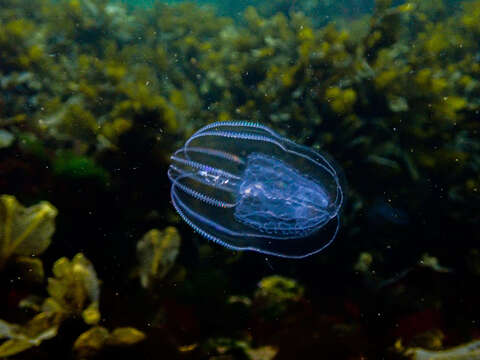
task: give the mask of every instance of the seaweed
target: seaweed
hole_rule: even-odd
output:
[[[227,338],[214,338],[216,339],[211,339],[204,344],[203,352],[204,351],[209,354],[214,354],[213,359],[220,358],[227,358],[251,360],[271,360],[277,355],[278,349],[272,346],[264,346],[256,348],[251,345],[248,341],[239,340]]]
[[[276,318],[286,313],[289,307],[298,302],[303,298],[304,288],[293,279],[286,278],[277,275],[273,275],[262,279],[259,283],[254,298],[255,305],[264,316],[270,318]]]
[[[81,358],[86,358],[94,355],[105,347],[131,346],[145,339],[145,333],[132,327],[118,327],[111,331],[97,324],[102,320],[99,308],[100,294],[100,282],[92,264],[83,254],[79,253],[70,260],[63,256],[54,263],[52,270],[53,276],[48,279],[47,291],[49,296],[44,299],[33,297],[25,298],[21,304],[25,308],[29,308],[37,314],[25,324],[21,325],[0,320],[0,339],[6,339],[0,346],[0,355],[5,357],[14,355],[40,345],[43,341],[51,339],[57,336],[60,328],[66,320],[81,318],[86,325],[93,325],[90,329],[79,335],[73,346],[73,351]]]
[[[42,202],[36,205],[26,208],[19,203],[16,198],[10,195],[2,195],[0,198],[0,227],[1,231],[0,238],[0,270],[6,266],[7,262],[13,260],[31,267],[41,278],[43,273],[43,266],[40,259],[36,258],[40,255],[47,249],[51,242],[51,237],[55,230],[54,220],[57,214],[57,209],[47,202]]]
[[[24,325],[11,324],[0,319],[0,339],[8,339],[0,345],[0,356],[5,357],[12,356],[27,350],[35,346],[39,346],[44,341],[50,339],[56,336],[58,332],[58,319],[55,313],[51,313],[41,312]]]
[[[78,155],[70,151],[60,151],[53,160],[53,173],[58,176],[74,180],[83,180],[81,179],[97,181],[100,184],[106,184],[109,178],[109,173],[103,168],[95,163],[93,159],[89,157]]]
[[[176,228],[172,227],[168,227],[162,231],[153,229],[146,233],[137,244],[137,256],[139,263],[139,274],[142,287],[147,288],[151,287],[153,282],[163,279],[170,270],[174,264],[179,251],[181,240],[180,236]]]
[[[48,279],[48,284],[47,289],[49,296],[45,301],[42,307],[43,311],[61,314],[62,318],[81,316],[86,324],[93,325],[97,324],[100,320],[99,304],[100,290],[100,284],[93,266],[89,260],[85,258],[83,254],[79,253],[70,260],[65,257],[58,259],[54,264],[52,270],[54,277]]]
[[[115,328],[111,333],[105,327],[99,326],[95,326],[80,335],[74,342],[73,349],[79,359],[90,358],[94,356],[106,347],[120,347],[131,346],[145,340],[145,334],[137,329],[130,327]]]
[[[404,353],[407,358],[415,360],[433,360],[452,359],[456,360],[467,359],[473,359],[477,358],[480,354],[479,348],[480,342],[478,341],[472,341],[449,349],[433,351],[420,348],[412,348],[404,349]],[[401,344],[397,346],[401,349]]]

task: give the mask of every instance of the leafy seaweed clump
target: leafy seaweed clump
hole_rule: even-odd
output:
[[[37,257],[47,249],[51,242],[51,237],[55,230],[54,220],[57,214],[57,209],[47,202],[42,202],[36,205],[26,208],[19,203],[14,196],[7,195],[0,196],[0,271],[12,260],[19,264],[27,266],[38,278],[43,279],[43,264]]]
[[[33,318],[23,325],[19,325],[0,320],[0,339],[8,339],[0,345],[0,355],[5,357],[17,354],[39,345],[44,341],[56,337],[60,327],[67,319],[74,319],[81,318],[86,325],[93,325],[90,329],[79,335],[73,346],[73,350],[82,358],[95,355],[105,346],[126,346],[135,344],[145,339],[144,333],[132,327],[125,327],[115,328],[111,333],[104,327],[96,325],[102,320],[99,309],[100,293],[100,283],[92,264],[83,254],[79,253],[70,260],[64,257],[57,260],[52,267],[53,277],[49,278],[47,287],[48,297],[43,300],[35,297],[24,299],[23,306],[28,308],[37,313]]]
[[[177,229],[173,227],[168,227],[162,231],[153,229],[146,233],[137,244],[137,257],[140,263],[139,272],[141,285],[145,288],[149,288],[155,280],[161,280],[167,274],[174,264],[180,248],[181,239]]]
[[[298,302],[303,298],[304,288],[298,284],[295,280],[275,275],[273,275],[262,279],[259,283],[258,289],[255,293],[255,301],[260,309],[268,316],[274,318],[283,315],[287,310],[289,306]]]

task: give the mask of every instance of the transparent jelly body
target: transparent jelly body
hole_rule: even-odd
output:
[[[338,232],[340,211],[344,201],[344,194],[337,167],[325,155],[280,136],[265,126],[247,122],[222,122],[209,125],[196,132],[172,157],[172,163],[169,169],[169,177],[172,183],[171,192],[172,202],[179,214],[192,228],[205,237],[227,247],[238,250],[250,250],[283,257],[300,258],[319,252],[333,241]]]

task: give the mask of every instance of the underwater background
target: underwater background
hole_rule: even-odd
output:
[[[206,1],[0,0],[0,359],[208,359],[213,360],[350,359],[480,359],[480,1],[428,0],[276,0]],[[318,254],[302,259],[283,259],[251,252],[234,252],[202,238],[180,219],[171,203],[167,172],[171,155],[202,125],[226,120],[245,120],[261,123],[296,142],[330,154],[341,169],[347,185],[340,230],[333,244]]]

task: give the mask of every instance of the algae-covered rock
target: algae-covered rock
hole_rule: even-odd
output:
[[[0,198],[0,269],[4,267],[8,260],[13,257],[17,258],[21,262],[25,262],[29,263],[38,271],[43,272],[43,268],[37,260],[30,258],[40,255],[47,249],[50,244],[52,235],[55,229],[54,220],[57,214],[57,209],[47,202],[42,202],[38,204],[27,208],[23,206],[17,201],[15,197],[8,195],[2,195]]]
[[[368,272],[373,262],[373,255],[367,252],[363,252],[359,254],[358,259],[355,265],[354,266],[354,270],[359,272],[364,273]]]
[[[135,328],[131,327],[120,327],[113,330],[110,334],[108,339],[107,344],[111,346],[128,346],[133,345],[139,342],[144,340],[146,336],[143,332]]]
[[[297,302],[302,298],[304,291],[303,287],[297,283],[294,279],[290,279],[282,276],[275,275],[273,276],[265,277],[260,281],[258,290],[255,292],[254,301],[267,316],[276,317],[284,314],[288,307],[292,304]]]
[[[76,339],[74,343],[73,348],[78,358],[87,358],[92,356],[99,352],[104,346],[108,338],[109,334],[108,330],[101,326],[95,326],[83,333]]]
[[[144,340],[146,336],[143,332],[132,327],[123,327],[114,329],[111,333],[105,328],[100,326],[95,326],[80,335],[75,342],[73,348],[78,358],[87,358],[95,355],[106,346],[129,346],[134,345]]]
[[[436,351],[427,350],[422,348],[409,348],[404,351],[404,355],[408,358],[414,360],[445,360],[449,359],[454,360],[472,359],[472,360],[480,358],[480,341],[477,340],[448,349]]]
[[[81,316],[86,324],[97,324],[100,319],[99,305],[100,287],[100,283],[94,268],[92,264],[83,254],[79,253],[71,260],[64,257],[56,261],[53,266],[53,271],[54,277],[48,279],[48,285],[47,289],[50,296],[43,304],[43,311],[54,312],[61,313],[64,317],[77,316]]]
[[[42,341],[50,339],[56,336],[60,322],[59,323],[59,318],[56,314],[43,312],[38,314],[31,320],[24,325],[12,324],[2,320],[0,320],[0,339],[8,339],[0,345],[0,357],[5,357],[14,355],[24,351],[32,347],[40,345]]]
[[[452,271],[452,270],[446,267],[442,266],[437,258],[428,254],[429,253],[425,253],[419,261],[419,266],[426,267],[431,269],[434,271],[442,273],[447,273]]]
[[[260,360],[270,360],[274,358],[278,352],[278,348],[269,345],[257,347],[253,347],[251,343],[248,341],[238,339],[224,338],[214,338],[208,340],[203,349],[210,355],[209,359],[237,359]],[[182,347],[181,352],[185,352],[185,347]]]
[[[141,284],[145,288],[149,288],[154,280],[161,280],[168,272],[174,264],[179,251],[181,240],[178,230],[174,227],[168,227],[162,231],[156,229],[152,229],[144,235],[137,245],[137,257],[140,265],[139,270]]]
[[[256,348],[250,348],[246,349],[246,352],[250,360],[270,360],[274,358],[278,352],[278,348],[268,345],[267,346],[263,346]]]
[[[14,142],[15,138],[15,137],[12,133],[2,129],[0,129],[0,149],[9,147]]]

